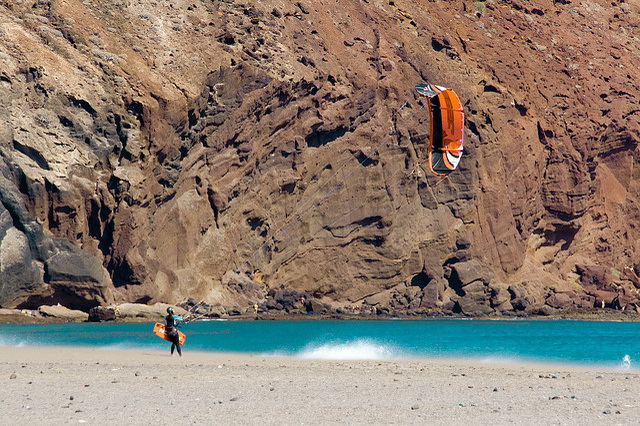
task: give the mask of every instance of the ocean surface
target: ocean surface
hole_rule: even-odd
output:
[[[458,319],[426,319],[422,320],[312,320],[278,321],[235,320],[219,321],[200,321],[183,324],[180,328],[188,337],[182,350],[240,352],[290,356],[313,359],[346,360],[421,358],[461,358],[492,362],[546,362],[640,369],[640,322],[550,320],[480,320]],[[3,346],[69,345],[160,350],[168,350],[170,344],[152,333],[153,323],[69,323],[40,325],[0,325],[0,361]]]

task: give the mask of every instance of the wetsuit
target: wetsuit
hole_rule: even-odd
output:
[[[166,326],[165,333],[172,343],[171,351],[172,356],[176,348],[178,353],[181,357],[181,350],[179,340],[179,336],[177,328],[178,324],[183,321],[183,318],[176,315],[170,314],[165,317]]]

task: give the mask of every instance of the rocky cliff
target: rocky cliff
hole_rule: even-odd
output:
[[[519,312],[548,314],[559,310],[634,306],[640,285],[640,162],[640,1],[514,0],[474,1],[378,0],[250,1],[228,0],[0,0],[0,306],[25,308],[58,302],[74,310],[125,302],[203,302],[223,313],[263,311],[458,313],[473,315]],[[465,155],[458,171],[445,180],[425,172],[425,148],[429,134],[428,113],[412,86],[426,81],[454,88],[463,102],[467,119]]]

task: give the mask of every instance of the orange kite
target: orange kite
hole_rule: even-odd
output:
[[[464,115],[461,102],[455,92],[447,88],[430,84],[417,84],[416,89],[420,94],[427,96],[430,110],[431,128],[428,153],[429,167],[432,173],[442,176],[447,175],[455,170],[461,158],[463,150],[464,124]]]

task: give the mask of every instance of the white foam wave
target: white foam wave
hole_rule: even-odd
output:
[[[620,367],[623,369],[627,370],[631,368],[631,364],[632,362],[631,358],[628,354],[623,357]]]
[[[0,346],[19,347],[30,346],[31,342],[25,340],[21,340],[17,341],[14,339],[6,337],[2,335],[0,335]]]
[[[379,360],[397,358],[401,357],[399,351],[388,345],[365,339],[359,339],[354,341],[344,342],[331,342],[320,345],[310,345],[301,350],[296,356],[305,359],[332,360]]]

